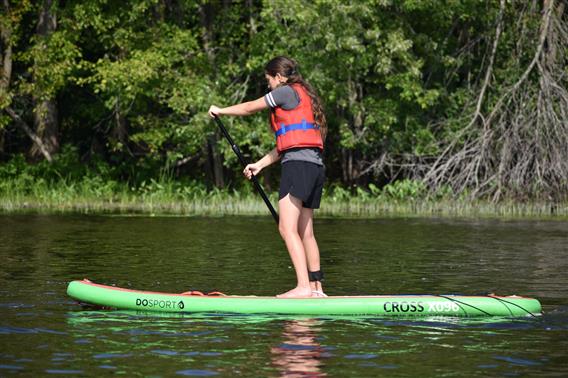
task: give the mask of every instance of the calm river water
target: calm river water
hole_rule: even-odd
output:
[[[370,220],[316,219],[316,233],[320,244],[328,294],[341,295],[373,294],[448,293],[476,294],[489,292],[533,296],[542,301],[545,314],[540,318],[471,320],[461,319],[402,320],[379,318],[333,318],[271,317],[212,314],[161,316],[83,309],[65,295],[68,281],[87,277],[95,282],[156,291],[219,290],[229,294],[273,295],[291,288],[294,282],[293,269],[271,218],[263,217],[193,218],[173,217],[0,215],[0,376],[87,375],[123,374],[127,376],[328,376],[332,377],[411,376],[568,376],[568,221],[391,218]]]

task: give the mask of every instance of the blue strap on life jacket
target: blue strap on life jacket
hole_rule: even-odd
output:
[[[304,130],[305,131],[309,129],[319,129],[319,128],[316,124],[307,122],[307,121],[303,119],[301,123],[293,124],[286,125],[282,123],[280,128],[275,133],[276,138],[285,134],[290,131],[300,130]]]

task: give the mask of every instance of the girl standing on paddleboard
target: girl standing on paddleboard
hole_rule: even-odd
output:
[[[286,57],[279,56],[273,59],[265,65],[265,76],[271,92],[259,99],[223,108],[212,105],[209,110],[211,117],[223,115],[245,116],[270,108],[270,125],[275,134],[277,146],[262,158],[253,164],[248,164],[242,173],[248,178],[258,175],[262,169],[281,159],[282,170],[279,194],[279,230],[289,252],[297,276],[297,286],[293,289],[277,296],[285,298],[325,296],[321,283],[323,276],[320,266],[320,256],[318,247],[313,231],[313,210],[319,208],[325,176],[325,170],[322,158],[323,144],[327,128],[326,121],[321,101],[315,91],[300,75],[296,62]]]

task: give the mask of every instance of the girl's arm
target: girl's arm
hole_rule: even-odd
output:
[[[244,168],[243,173],[248,179],[251,179],[252,174],[257,175],[264,168],[276,162],[280,159],[280,155],[277,150],[277,148],[275,148],[272,150],[262,158],[258,161],[253,164],[249,164]]]
[[[209,109],[209,113],[211,117],[222,115],[241,116],[245,116],[253,114],[268,107],[263,97],[256,100],[246,102],[224,108],[220,108],[216,106],[212,105]]]
[[[209,115],[212,117],[221,115],[242,116],[246,116],[255,113],[268,107],[263,97],[262,97],[255,100],[223,108],[212,105],[209,109]],[[244,169],[243,173],[249,180],[253,174],[256,175],[264,168],[276,162],[281,158],[276,148],[275,148],[258,161],[253,164],[248,164]]]

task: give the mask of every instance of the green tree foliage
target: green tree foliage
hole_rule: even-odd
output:
[[[239,1],[175,0],[105,0],[53,2],[52,9],[58,20],[55,32],[38,38],[35,31],[41,6],[30,1],[7,1],[10,10],[1,14],[3,59],[12,47],[13,72],[0,89],[0,106],[5,110],[0,116],[0,157],[4,162],[29,151],[33,141],[21,123],[33,125],[34,98],[55,98],[58,106],[61,144],[72,148],[87,165],[99,165],[102,160],[112,167],[113,178],[138,184],[167,175],[175,179],[187,178],[218,186],[242,184],[236,158],[205,113],[210,104],[224,106],[260,97],[267,91],[262,72],[264,64],[275,55],[288,55],[299,61],[302,74],[317,88],[325,104],[330,129],[326,143],[326,158],[330,181],[344,187],[364,186],[376,189],[399,179],[422,179],[435,160],[444,154],[448,140],[461,141],[460,132],[467,124],[463,116],[475,105],[487,70],[501,4],[475,0],[360,0],[356,1],[244,0]],[[541,24],[541,7],[506,1],[502,34],[491,71],[495,90],[522,75]],[[250,160],[258,158],[273,146],[274,138],[267,126],[266,113],[250,117],[226,119],[232,134]],[[488,91],[481,109],[489,112],[503,91]],[[264,175],[270,185],[272,172]],[[567,19],[560,12],[557,22]],[[525,32],[517,35],[519,24]]]

